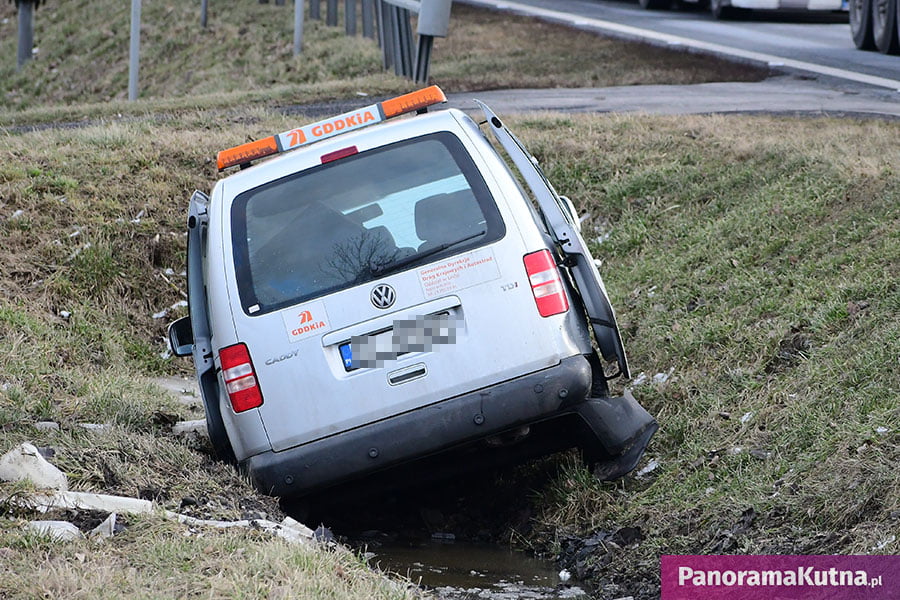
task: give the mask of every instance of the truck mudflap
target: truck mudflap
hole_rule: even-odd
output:
[[[573,407],[576,413],[583,419],[602,446],[603,452],[591,453],[591,460],[594,464],[593,472],[596,477],[604,481],[614,480],[623,476],[633,470],[643,455],[650,440],[658,428],[658,423],[636,400],[627,389],[621,397],[591,398]]]

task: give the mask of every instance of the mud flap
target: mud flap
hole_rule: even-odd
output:
[[[651,438],[658,428],[658,423],[636,400],[627,389],[622,397],[610,398],[591,398],[574,407],[603,447],[605,456],[594,464],[594,475],[604,481],[613,480],[623,476],[633,470],[644,453]]]

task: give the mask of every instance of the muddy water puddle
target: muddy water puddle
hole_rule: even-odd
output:
[[[412,581],[431,591],[436,597],[447,600],[476,599],[498,600],[528,599],[587,598],[587,589],[561,582],[559,570],[550,562],[537,559],[527,554],[494,545],[445,540],[404,542],[397,541],[366,547],[370,565],[408,577]]]

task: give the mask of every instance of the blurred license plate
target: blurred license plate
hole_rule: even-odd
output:
[[[455,343],[457,323],[447,312],[406,320],[395,321],[391,329],[367,336],[355,336],[348,342],[341,344],[339,348],[345,371],[349,372],[361,368],[375,368],[384,366],[385,362],[394,360],[403,355],[411,353],[430,352],[437,346]]]

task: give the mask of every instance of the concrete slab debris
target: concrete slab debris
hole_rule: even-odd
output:
[[[129,514],[147,514],[152,513],[154,509],[151,501],[141,499],[84,492],[73,492],[60,492],[50,495],[36,495],[24,500],[23,503],[40,512],[45,512],[55,509],[94,510],[112,513]]]
[[[68,490],[67,476],[46,460],[35,446],[30,443],[26,442],[0,457],[0,479],[7,481],[15,481],[30,480],[37,488],[44,489]]]
[[[87,534],[89,538],[110,538],[115,536],[117,515],[114,512],[109,514],[106,520],[105,520]]]
[[[193,434],[208,438],[207,424],[205,419],[200,420],[184,421],[176,422],[172,427],[172,434],[183,436]]]
[[[80,530],[73,524],[65,521],[33,521],[26,524],[29,529],[58,541],[69,541],[77,539],[82,539],[84,536]]]

